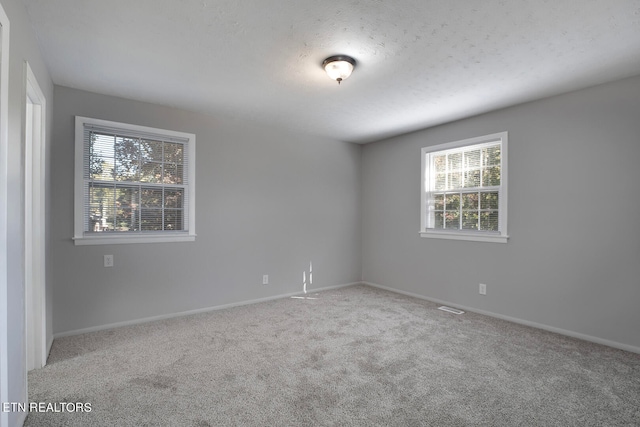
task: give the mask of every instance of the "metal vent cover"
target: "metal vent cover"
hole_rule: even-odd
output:
[[[464,314],[465,312],[461,310],[453,308],[446,306],[441,306],[437,309],[455,314]]]

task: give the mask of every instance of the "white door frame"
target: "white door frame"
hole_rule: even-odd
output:
[[[45,151],[45,122],[46,101],[28,62],[25,61],[25,124],[24,128],[25,150],[25,249],[24,257],[25,276],[25,308],[27,371],[45,366],[47,353],[46,337],[45,258]]]
[[[8,368],[8,320],[7,316],[8,310],[7,255],[8,238],[7,233],[7,213],[8,195],[7,191],[8,151],[8,108],[9,44],[9,34],[10,30],[9,19],[0,3],[0,127],[0,402],[9,401]],[[0,411],[0,425],[8,425],[8,413]]]

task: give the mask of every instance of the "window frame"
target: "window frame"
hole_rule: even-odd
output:
[[[427,238],[476,241],[483,242],[507,243],[509,237],[507,232],[508,206],[508,131],[498,133],[425,147],[421,148],[421,189],[420,236]],[[428,228],[433,204],[430,197],[431,189],[430,155],[439,152],[455,149],[470,148],[497,142],[501,144],[500,165],[500,176],[498,212],[498,232],[486,231],[441,229]]]
[[[74,233],[73,240],[75,245],[91,245],[114,244],[181,242],[194,241],[196,237],[195,226],[195,160],[196,138],[195,134],[155,128],[79,116],[75,116],[75,148],[74,171]],[[186,206],[188,210],[185,220],[185,231],[151,231],[100,233],[85,232],[85,187],[89,180],[84,175],[85,148],[84,139],[86,125],[121,131],[125,134],[130,133],[140,136],[182,139],[186,141],[186,152],[187,184],[184,184],[187,199]]]

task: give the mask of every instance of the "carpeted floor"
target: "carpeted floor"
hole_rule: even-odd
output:
[[[471,313],[456,315],[437,310],[437,304],[361,285],[297,297],[55,340],[47,367],[29,373],[30,402],[91,402],[91,413],[30,412],[25,426],[498,426],[640,426],[640,355],[634,354]]]

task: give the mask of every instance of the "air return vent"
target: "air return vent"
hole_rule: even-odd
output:
[[[446,306],[441,306],[437,309],[455,314],[464,314],[465,312],[461,310],[453,308]]]

